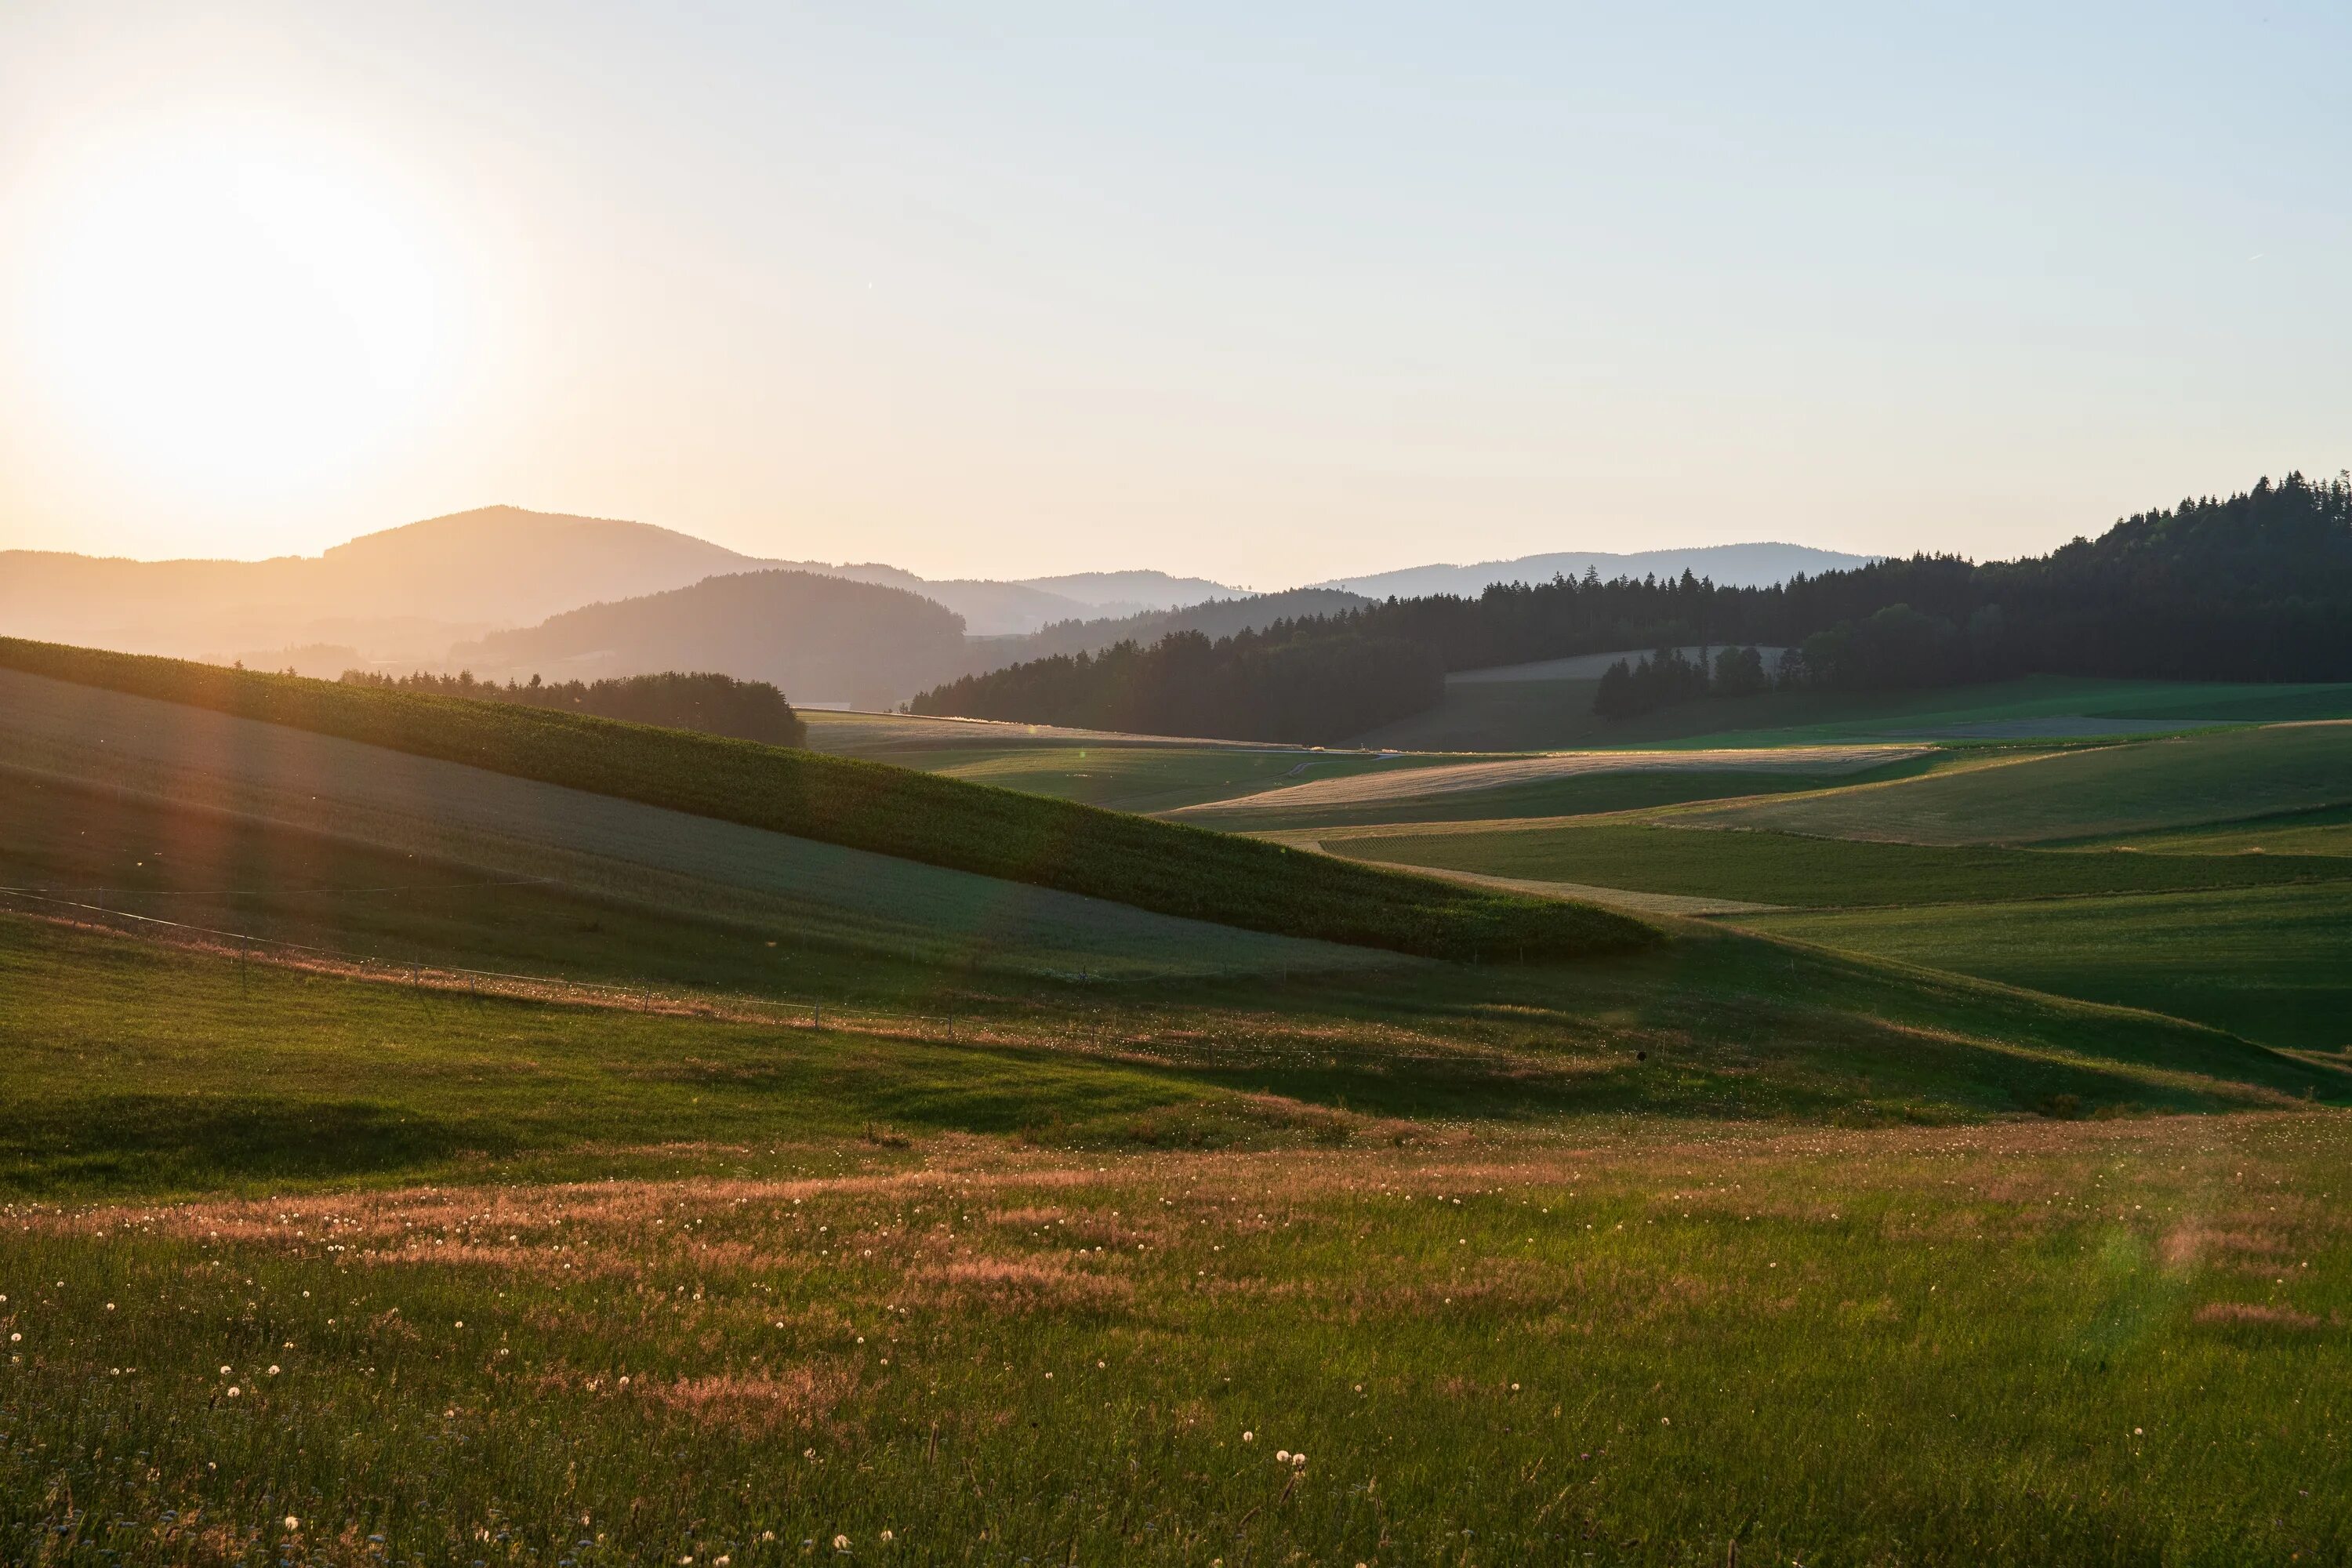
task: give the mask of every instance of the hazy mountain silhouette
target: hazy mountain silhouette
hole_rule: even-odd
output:
[[[1218,599],[1247,598],[1245,591],[1202,578],[1181,578],[1150,569],[1124,571],[1083,573],[1021,580],[1023,585],[1088,605],[1099,616],[1112,616],[1180,608]]]
[[[1171,593],[1179,581],[1156,573],[1098,574],[1122,595],[1101,602],[1030,584],[971,580],[932,583],[888,564],[768,562],[666,528],[627,521],[544,513],[499,504],[367,533],[313,557],[287,556],[258,562],[207,560],[142,561],[53,552],[0,551],[0,628],[17,636],[178,656],[310,668],[327,647],[373,663],[439,664],[452,644],[505,627],[530,626],[565,610],[687,586],[706,578],[775,566],[916,591],[959,613],[978,635],[1024,633],[1064,620],[1129,613]]]
[[[1541,581],[1596,565],[1605,577],[1696,571],[1726,584],[1771,582],[1864,559],[1777,543],[1627,554],[1565,553],[1468,566],[1430,566],[1349,578],[1280,595],[1246,597],[1213,582],[1145,570],[1084,573],[1018,581],[927,580],[885,563],[769,562],[656,525],[495,505],[368,533],[309,558],[145,562],[40,552],[0,552],[0,632],[50,640],[333,674],[347,667],[453,671],[470,660],[479,672],[586,679],[670,669],[708,669],[779,683],[795,701],[898,700],[931,685],[1008,663],[1196,630],[1216,638],[1303,615],[1331,614],[1366,596],[1475,592],[1491,581]],[[733,588],[652,608],[644,602],[714,579],[779,575],[811,579],[793,587]],[[814,638],[822,627],[838,642],[837,658],[820,658]],[[948,637],[940,616],[961,617],[959,634]],[[830,601],[818,585],[830,579],[845,584]],[[847,590],[894,592],[910,603]]]
[[[1297,589],[1283,593],[1215,599],[1174,609],[1148,611],[1128,616],[1065,621],[1025,636],[975,638],[969,671],[977,673],[1053,655],[1098,652],[1125,640],[1150,645],[1174,632],[1195,631],[1217,639],[1245,630],[1260,630],[1278,621],[1331,615],[1371,602],[1361,595],[1331,589]]]
[[[758,564],[725,548],[668,530],[636,522],[540,513],[498,505],[364,535],[314,557],[283,557],[255,563],[215,561],[145,562],[34,551],[0,553],[0,624],[16,635],[180,656],[226,658],[310,644],[347,645],[379,658],[437,660],[452,641],[502,625],[527,624],[584,603],[666,589]]]
[[[1434,564],[1330,579],[1311,586],[1347,590],[1375,598],[1408,598],[1441,594],[1474,595],[1496,583],[1545,583],[1558,576],[1581,577],[1591,567],[1603,579],[1680,576],[1686,570],[1720,586],[1768,586],[1797,576],[1860,566],[1880,558],[1777,542],[1760,542],[1622,553],[1575,552],[1541,554],[1465,565]]]
[[[582,680],[671,670],[717,672],[774,683],[797,705],[849,702],[861,707],[884,707],[961,668],[967,655],[963,618],[940,605],[902,589],[797,570],[775,569],[709,578],[691,586],[567,611],[532,627],[500,632],[450,649],[450,660],[483,677]]]

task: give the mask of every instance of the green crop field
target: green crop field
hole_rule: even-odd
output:
[[[1842,779],[1821,773],[1688,768],[1582,773],[1451,795],[1422,795],[1361,802],[1285,798],[1287,791],[1271,791],[1235,799],[1216,810],[1213,825],[1225,831],[1255,833],[1388,825],[1598,815],[1672,805],[1814,790],[1857,780],[1885,780],[1914,776],[1956,762],[1948,754],[1937,754],[1894,762]]]
[[[1693,819],[1733,826],[1838,837],[1945,844],[2027,842],[2136,833],[2352,804],[2352,723],[2331,722],[2220,731],[2050,754],[2004,766],[1951,771],[1867,791],[1843,792],[1700,809]]]
[[[2044,850],[1817,838],[1765,831],[1712,831],[1671,826],[1687,817],[1672,816],[1660,824],[1627,820],[1493,827],[1469,823],[1420,832],[1359,828],[1323,838],[1326,847],[1349,857],[1507,877],[1794,906],[1911,905],[2352,880],[2352,860],[2330,856],[2141,854],[2096,850]]]
[[[2085,840],[2087,844],[2105,845],[2148,853],[2206,855],[2242,854],[2352,855],[2352,806],[2336,806],[2307,812],[2289,812],[2187,828]]]
[[[1590,712],[1597,680],[1449,681],[1442,705],[1359,738],[1357,743],[1412,749],[1497,752],[1546,749],[1691,744],[1736,747],[1853,742],[1895,738],[2051,740],[2103,735],[2118,724],[2177,729],[2352,718],[2352,684],[2288,685],[2131,681],[2036,676],[1979,686],[1884,694],[1786,691],[1679,705],[1629,721],[1605,721]]]
[[[1151,813],[1276,790],[1304,781],[1442,764],[1457,759],[1433,757],[1381,758],[1356,752],[1316,753],[1263,749],[1222,751],[1207,748],[1091,746],[1025,749],[1002,752],[949,752],[895,755],[890,761],[974,783],[1078,801],[1114,810]]]
[[[316,733],[851,848],[1250,930],[1441,956],[1503,952],[1557,954],[1623,949],[1650,940],[1645,926],[1608,911],[1398,877],[1228,836],[874,763],[545,710],[337,684],[0,638],[0,667],[13,672],[9,703],[31,703],[41,680],[65,681]]]
[[[1811,941],[2058,994],[2143,1007],[2209,1024],[2270,1045],[2333,1052],[2352,1051],[2352,885],[2340,881],[2315,886],[2258,887],[2027,903],[1987,901],[1958,907],[1741,916],[1739,923]]]

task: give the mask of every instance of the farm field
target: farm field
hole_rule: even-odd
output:
[[[1327,850],[1832,907],[1643,921],[1643,942],[1553,958],[1497,946],[1452,963],[1210,924],[308,731],[78,686],[47,708],[1,686],[0,885],[443,973],[273,961],[0,914],[0,1324],[18,1335],[0,1379],[0,1560],[436,1563],[1144,1562],[1723,1562],[2036,1563],[2126,1548],[2126,1559],[2319,1562],[2352,1549],[2338,1394],[2352,1242],[2337,1215],[2352,1062],[2341,1054],[2352,857],[1854,841],[1667,826],[1773,801],[1795,806],[2052,765],[1993,748],[1907,755],[1836,779],[1801,752],[1764,772],[1684,765],[1352,805],[1366,814],[1532,795],[1643,806],[1619,816],[1310,826],[1284,862],[1345,868]],[[1114,747],[1103,787],[1215,788],[1307,754]],[[1049,747],[898,754],[1049,788],[1092,744]],[[538,999],[474,993],[457,966],[559,977]],[[1681,778],[1772,801],[1642,799]]]
[[[347,686],[0,638],[0,721],[16,727],[11,748],[134,756],[134,766],[177,759],[190,766],[247,767],[249,754],[287,755],[306,737],[372,749],[368,762],[325,771],[354,784],[413,757],[572,792],[550,821],[570,815],[587,794],[811,842],[1271,935],[1322,940],[1429,956],[1504,950],[1556,955],[1620,948],[1651,940],[1643,927],[1601,910],[1371,872],[1238,838],[878,764],[539,710]]]
[[[1057,751],[1106,746],[1125,749],[1230,752],[1304,752],[1306,748],[1243,742],[1156,736],[990,721],[849,710],[802,710],[809,749],[834,755],[898,762],[907,753],[920,755],[962,752]]]
[[[2221,731],[2043,754],[2001,766],[1948,771],[1877,788],[1693,808],[1686,820],[1710,826],[1928,844],[2019,843],[2143,833],[2352,804],[2352,723],[2330,721]]]
[[[1598,679],[1506,680],[1470,678],[1489,672],[1462,672],[1450,679],[1441,707],[1356,738],[1359,744],[1412,749],[1498,752],[1549,749],[1692,744],[1731,747],[1870,742],[1889,740],[2064,739],[2116,733],[2116,726],[2189,728],[2352,718],[2352,684],[2273,685],[2114,680],[2041,676],[1972,687],[1883,695],[1778,690],[1750,698],[1707,700],[1624,721],[1605,721],[1590,712]]]
[[[1742,915],[1739,923],[1845,950],[1915,963],[2060,994],[2137,1006],[2210,1025],[2272,1046],[2326,1052],[2352,1050],[2352,884],[2338,881],[2317,885],[2180,890],[2162,896],[2105,897],[2013,903],[1987,900],[1956,907]]]
[[[1364,771],[1285,785],[1278,793],[1191,806],[1177,815],[1188,821],[1213,824],[1232,816],[1286,815],[1382,808],[1405,816],[1423,801],[1441,801],[1507,789],[1524,790],[1572,778],[1619,773],[1722,773],[1745,776],[1781,774],[1827,781],[1917,760],[1931,754],[1927,747],[1883,746],[1879,747],[1811,747],[1738,751],[1584,752],[1521,758],[1465,760],[1402,770]]]
[[[1299,783],[1447,766],[1461,759],[1435,756],[1381,757],[1375,753],[1294,752],[1265,749],[1224,752],[1209,748],[1102,747],[1029,749],[1002,752],[954,752],[897,754],[891,761],[954,778],[1124,811],[1156,813],[1289,788]]]
[[[0,977],[36,1005],[0,1018],[10,1151],[0,1265],[13,1360],[0,1373],[0,1552],[18,1561],[332,1560],[768,1563],[840,1553],[919,1562],[1492,1561],[1815,1561],[2331,1560],[2351,1550],[2341,1315],[2352,1310],[2352,1247],[2337,1203],[2352,1127],[2332,1110],[2066,1121],[2079,1102],[2029,1121],[1857,1127],[1649,1110],[1419,1119],[1333,1104],[1380,1076],[1370,1057],[1334,1073],[1312,1037],[1292,1043],[1297,1092],[1241,1088],[1203,1065],[869,1039],[430,994],[305,975],[0,919]],[[2230,1103],[2168,1067],[2139,1090],[2175,1107]],[[2011,1089],[2059,1065],[2014,1049],[1981,1058]],[[1888,1072],[1939,1047],[1916,1034],[1874,1059]]]
[[[2242,854],[2352,855],[2352,806],[2336,806],[2307,812],[2290,812],[2179,829],[2084,840],[2086,845],[2116,847],[2147,853],[2206,855]]]
[[[1840,907],[1969,902],[2352,880],[2352,860],[2326,856],[2139,854],[2096,850],[2057,851],[1819,838],[1767,831],[1721,832],[1676,827],[1686,816],[1669,816],[1656,821],[1458,824],[1390,832],[1370,827],[1321,833],[1318,840],[1333,852],[1372,859],[1537,880],[1571,882],[1778,905]]]

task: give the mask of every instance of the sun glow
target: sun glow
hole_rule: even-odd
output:
[[[403,206],[394,187],[289,140],[182,138],[96,162],[55,192],[30,238],[29,335],[58,412],[113,461],[158,482],[247,492],[314,479],[405,434],[450,383],[461,291],[428,223]]]

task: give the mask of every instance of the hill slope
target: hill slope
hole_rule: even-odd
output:
[[[1650,927],[1588,907],[1484,893],[1287,851],[1279,847],[873,763],[567,714],[0,638],[0,667],[215,710],[785,834],[1234,926],[1440,957],[1572,957],[1628,951],[1655,939]]]
[[[798,571],[775,570],[708,578],[688,587],[571,610],[530,628],[503,632],[451,649],[451,658],[481,674],[587,678],[678,669],[712,670],[777,684],[794,700],[884,707],[962,661],[965,643],[962,618],[930,600],[903,590]]]

